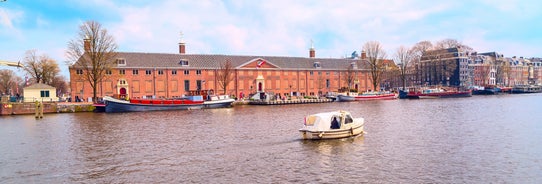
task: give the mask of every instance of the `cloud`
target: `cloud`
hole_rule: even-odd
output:
[[[0,37],[4,36],[9,37],[8,35],[19,35],[20,31],[15,27],[15,23],[19,21],[23,18],[24,13],[22,11],[16,10],[12,10],[1,8],[0,9]]]

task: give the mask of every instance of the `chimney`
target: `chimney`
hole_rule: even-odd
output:
[[[361,59],[366,59],[367,55],[366,57],[366,53],[363,49],[362,51],[361,55]]]
[[[309,50],[309,57],[311,58],[315,58],[315,51],[312,39],[311,42],[311,48]]]
[[[91,44],[90,41],[91,41],[89,37],[87,35],[86,38],[84,40],[84,51],[86,52],[90,52],[91,48]]]
[[[181,30],[180,35],[179,50],[179,54],[185,54],[186,52],[185,43],[183,39],[184,34],[183,33]]]
[[[185,47],[185,43],[179,43],[179,54],[185,54],[186,53],[185,50],[186,52]]]

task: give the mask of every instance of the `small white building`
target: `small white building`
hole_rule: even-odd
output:
[[[56,88],[45,84],[40,83],[36,83],[36,84],[31,85],[23,89],[24,102],[33,102],[37,101],[44,102],[58,102],[59,98],[57,96],[56,92]]]

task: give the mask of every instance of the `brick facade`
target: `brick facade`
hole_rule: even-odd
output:
[[[206,55],[192,54],[185,54],[184,49],[178,54],[119,53],[117,58],[123,60],[123,64],[119,64],[111,69],[110,73],[100,82],[97,91],[97,97],[109,96],[135,98],[174,98],[186,95],[188,90],[212,90],[220,94],[224,93],[217,81],[216,77],[220,70],[219,63],[227,60],[231,61],[234,69],[233,80],[228,86],[225,93],[229,95],[248,97],[246,96],[257,91],[256,78],[261,75],[264,79],[265,92],[283,95],[306,96],[313,96],[322,95],[328,92],[334,92],[347,85],[342,77],[352,63],[361,63],[359,59],[336,59],[289,57],[265,56]],[[72,64],[69,69],[70,75],[71,99],[92,97],[92,89],[89,83],[83,79],[83,71]],[[369,78],[368,70],[361,66],[355,70],[356,76],[355,82],[352,87],[360,91],[373,90]],[[314,56],[314,49],[310,49],[310,56]]]

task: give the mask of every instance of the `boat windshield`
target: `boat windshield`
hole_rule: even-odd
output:
[[[308,126],[313,126],[317,118],[316,116],[308,116],[305,120],[305,125]]]
[[[346,115],[345,120],[345,124],[348,124],[353,122],[353,117],[352,119],[351,115]]]

